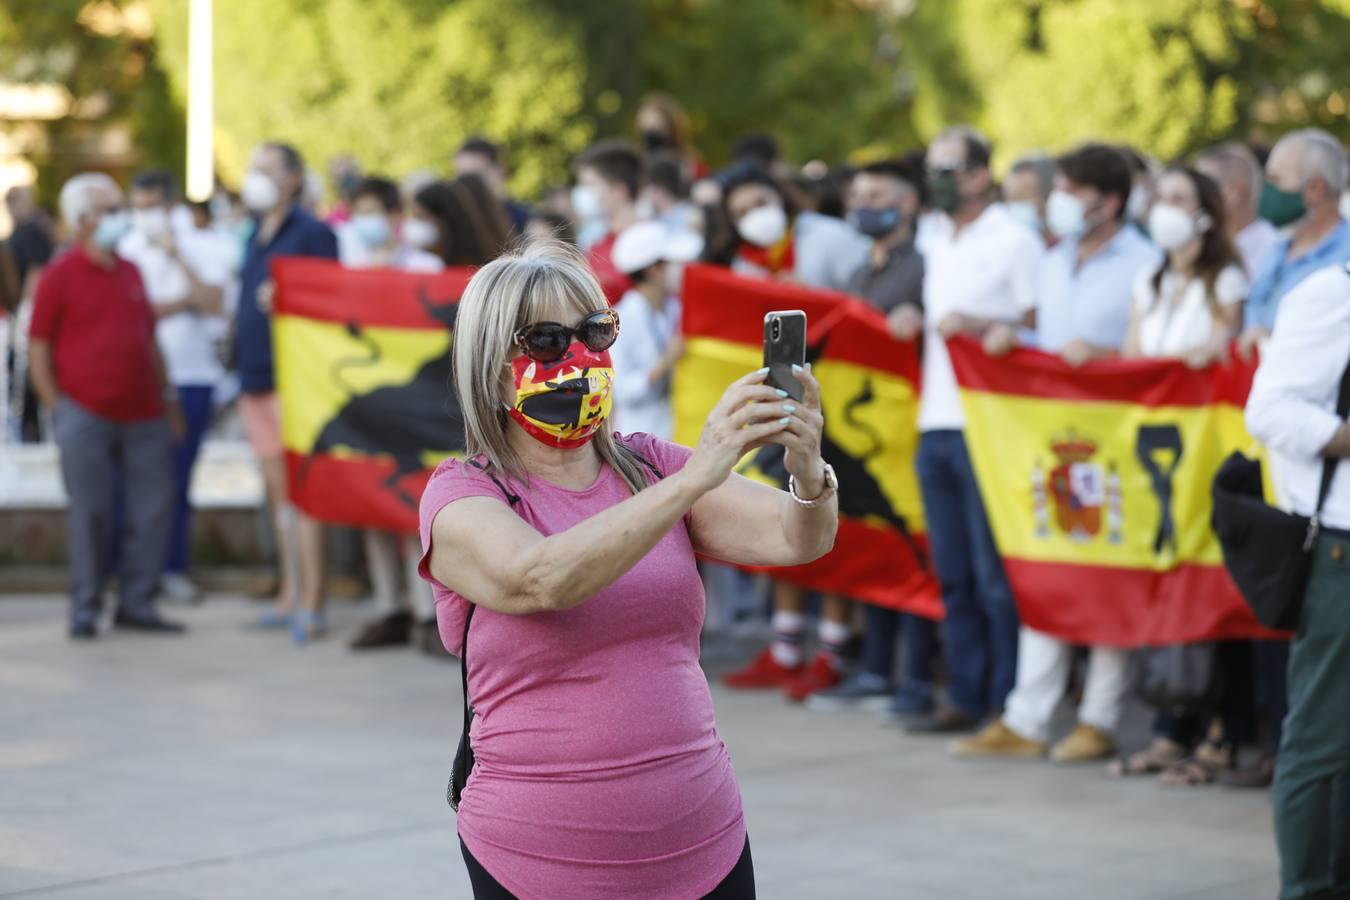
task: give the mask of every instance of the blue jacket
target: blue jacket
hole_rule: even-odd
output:
[[[283,256],[308,256],[332,259],[338,259],[337,239],[329,227],[298,208],[293,208],[268,244],[260,244],[257,227],[247,243],[241,272],[234,345],[236,367],[239,371],[241,390],[246,393],[269,393],[275,388],[270,316],[259,308],[257,302],[257,290],[270,276],[271,260]]]

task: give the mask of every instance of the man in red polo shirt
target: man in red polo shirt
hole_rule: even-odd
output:
[[[155,338],[155,319],[137,268],[113,252],[130,225],[119,187],[107,174],[85,173],[70,179],[60,193],[61,214],[74,241],[71,249],[45,269],[36,289],[30,333],[30,367],[33,386],[43,407],[51,413],[68,499],[67,533],[71,571],[70,637],[77,640],[96,637],[102,586],[107,577],[115,472],[120,468],[125,491],[125,529],[122,538],[119,604],[113,621],[115,627],[153,633],[180,633],[185,628],[160,617],[152,600],[164,559],[172,514],[174,429],[181,429],[176,393],[168,382]]]

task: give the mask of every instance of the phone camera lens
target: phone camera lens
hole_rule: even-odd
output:
[[[781,335],[781,320],[775,319],[772,324],[771,335],[773,340],[778,340]]]

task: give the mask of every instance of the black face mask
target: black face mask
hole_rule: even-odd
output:
[[[674,143],[664,132],[653,129],[647,129],[640,132],[641,143],[648,153],[674,149]]]
[[[950,170],[937,170],[929,173],[926,179],[926,186],[930,202],[933,207],[944,212],[951,213],[958,209],[961,205],[962,199],[956,173]]]

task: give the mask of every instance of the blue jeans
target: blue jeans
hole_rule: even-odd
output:
[[[936,623],[919,616],[865,603],[865,625],[862,666],[865,671],[879,676],[890,682],[894,675],[894,660],[897,634],[903,641],[902,662],[903,666],[898,689],[915,700],[926,702],[931,700],[933,689],[933,665],[937,644]]]
[[[191,511],[189,496],[192,471],[199,453],[203,437],[210,424],[212,411],[213,387],[209,385],[186,385],[177,388],[185,426],[184,438],[175,445],[174,469],[175,479],[174,509],[165,567],[166,572],[183,574],[188,568],[191,533]]]
[[[945,611],[945,646],[949,677],[948,693],[951,704],[964,715],[978,719],[1001,709],[1015,682],[1020,620],[990,529],[962,432],[953,430],[939,430],[922,433],[916,460],[932,557],[940,583]]]

